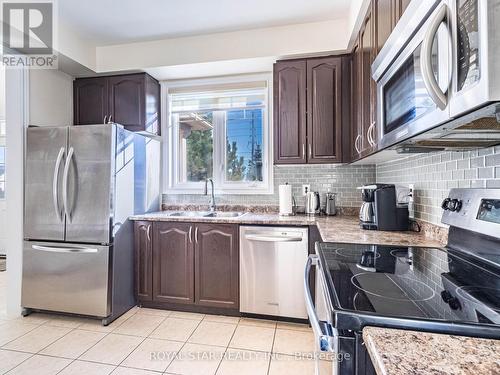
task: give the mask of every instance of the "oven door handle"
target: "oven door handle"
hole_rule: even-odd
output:
[[[439,109],[443,110],[446,108],[448,100],[446,93],[442,91],[433,73],[432,60],[432,48],[434,39],[442,22],[446,19],[448,11],[446,4],[442,4],[436,13],[427,30],[423,39],[421,49],[421,57],[420,61],[422,77],[424,84],[429,95]]]
[[[308,258],[306,264],[304,278],[304,285],[306,305],[308,315],[315,337],[318,341],[318,346],[321,352],[337,352],[338,331],[329,324],[319,320],[314,305],[309,285],[311,266],[319,267],[319,259],[317,255],[311,254]]]

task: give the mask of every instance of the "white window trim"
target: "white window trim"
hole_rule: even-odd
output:
[[[176,156],[178,149],[178,144],[175,140],[175,130],[171,122],[171,114],[169,108],[169,89],[183,87],[262,81],[267,81],[266,99],[267,107],[264,111],[263,122],[263,162],[267,170],[263,177],[263,183],[246,183],[220,184],[221,178],[223,173],[221,155],[214,153],[214,171],[215,193],[220,194],[249,195],[274,193],[273,164],[272,99],[272,73],[263,73],[247,75],[189,80],[161,81],[161,108],[162,128],[163,146],[162,150],[163,158],[163,194],[204,194],[204,182],[177,184]],[[225,149],[225,145],[218,144],[214,149]],[[214,142],[222,138],[214,133]]]

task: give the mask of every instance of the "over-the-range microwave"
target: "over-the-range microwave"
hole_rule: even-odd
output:
[[[372,75],[377,84],[377,120],[380,149],[395,148],[403,152],[414,152],[450,149],[467,149],[500,144],[500,49],[500,0],[413,0],[372,65]]]

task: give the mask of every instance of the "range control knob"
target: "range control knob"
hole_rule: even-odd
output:
[[[449,210],[453,212],[458,212],[461,210],[462,206],[462,201],[461,201],[457,199],[452,199],[447,205]]]
[[[449,291],[443,290],[441,293],[441,297],[443,301],[449,305],[452,310],[461,310],[461,305],[458,299],[452,295]]]
[[[449,204],[451,201],[451,199],[449,198],[445,198],[443,201],[441,206],[443,210],[449,210]]]

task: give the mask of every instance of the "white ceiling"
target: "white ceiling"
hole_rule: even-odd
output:
[[[192,35],[257,28],[344,18],[348,16],[350,1],[345,0],[180,0],[63,0],[58,2],[60,18],[61,21],[68,24],[98,46],[126,43]]]

